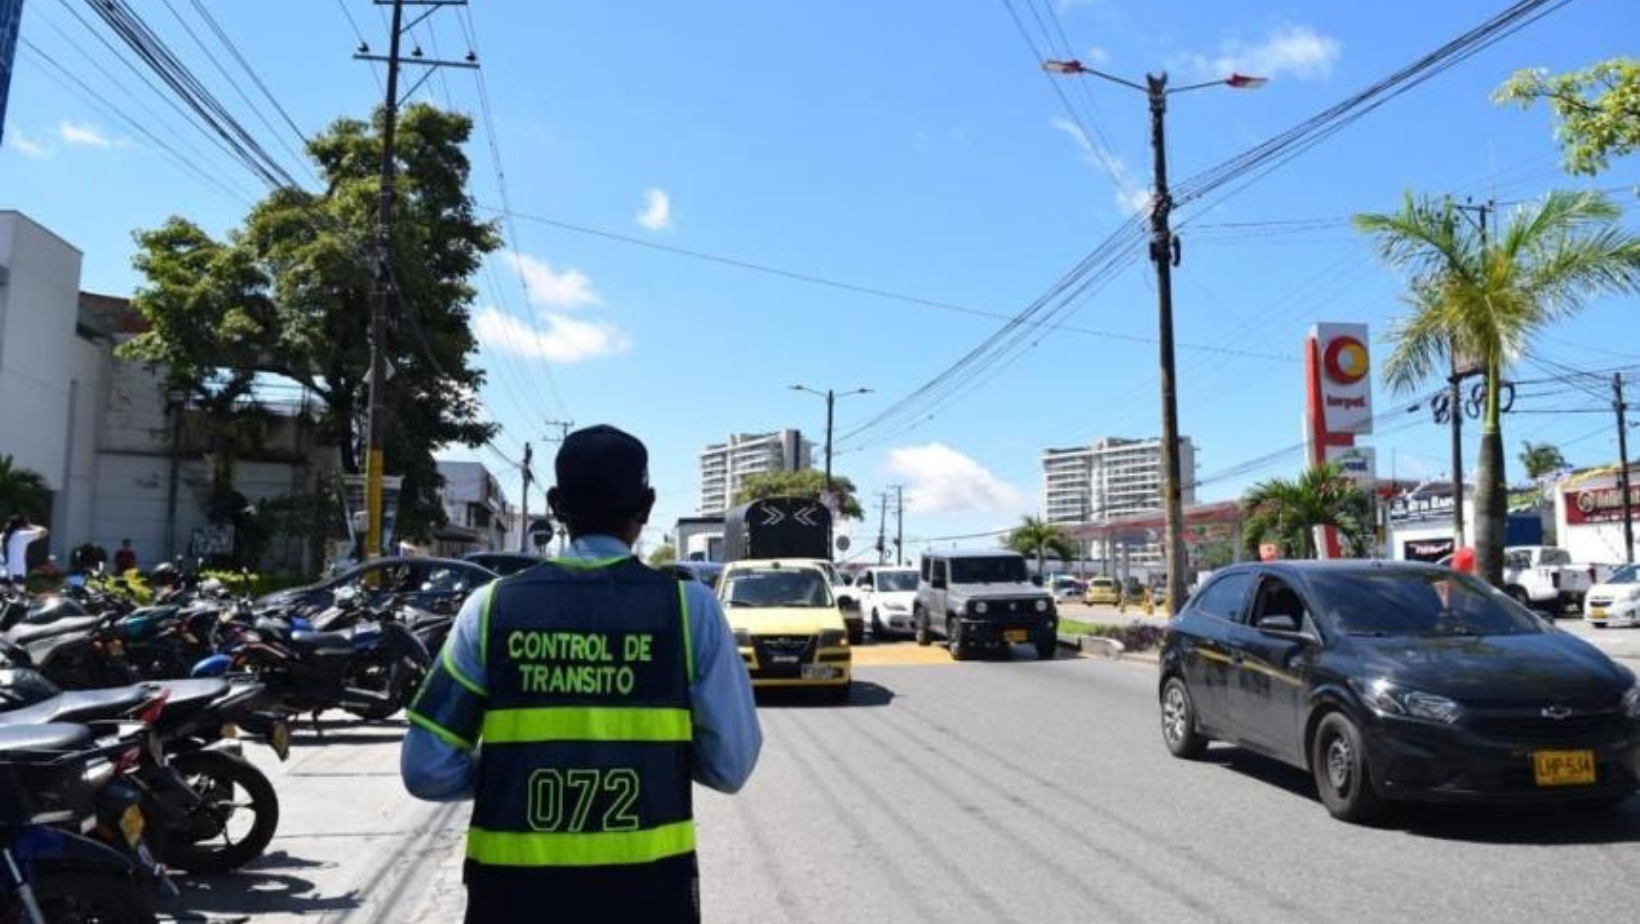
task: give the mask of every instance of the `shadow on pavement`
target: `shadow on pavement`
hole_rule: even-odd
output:
[[[226,875],[180,878],[176,880],[181,893],[179,906],[190,912],[208,914],[249,914],[274,913],[300,915],[352,911],[360,906],[357,893],[351,891],[333,896],[320,895],[314,883],[302,877],[265,870],[258,866]]]
[[[829,699],[829,691],[815,688],[768,688],[755,691],[757,705],[761,708],[827,708],[832,709],[888,706],[896,696],[892,690],[877,683],[855,679],[852,684],[850,697],[847,702],[836,702]]]
[[[1634,797],[1619,805],[1561,803],[1469,805],[1393,802],[1384,815],[1368,827],[1400,832],[1417,837],[1488,844],[1552,846],[1640,843],[1640,797]],[[1204,760],[1311,801],[1318,812],[1325,812],[1309,773],[1235,747],[1214,746]]]

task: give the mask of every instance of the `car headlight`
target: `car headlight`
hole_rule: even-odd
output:
[[[1043,598],[1036,601],[1035,608],[1038,613],[1042,613],[1047,611],[1049,607],[1049,602]]]
[[[734,639],[737,647],[750,647],[751,641],[749,630],[738,628],[733,630]]]
[[[1418,719],[1452,725],[1462,716],[1462,708],[1460,704],[1449,698],[1399,686],[1384,680],[1376,680],[1359,688],[1362,698],[1373,709],[1380,714]]]
[[[1640,680],[1623,696],[1623,705],[1628,716],[1635,719],[1640,719]]]
[[[978,601],[972,604],[972,609],[975,614],[982,615],[986,614],[988,610],[988,604],[984,601]]]
[[[826,648],[846,647],[848,643],[846,630],[826,629],[819,632],[819,647]]]

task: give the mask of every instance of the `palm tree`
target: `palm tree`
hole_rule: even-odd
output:
[[[1475,544],[1479,574],[1495,584],[1501,583],[1504,523],[1507,505],[1499,387],[1507,363],[1529,352],[1535,333],[1574,312],[1591,296],[1640,290],[1640,238],[1617,227],[1618,208],[1598,193],[1557,191],[1516,211],[1491,239],[1469,226],[1450,201],[1407,195],[1399,213],[1356,215],[1357,228],[1372,237],[1383,260],[1410,275],[1407,300],[1413,310],[1392,331],[1393,350],[1385,368],[1390,386],[1404,392],[1444,372],[1453,356],[1478,364],[1487,385],[1477,475]]]
[[[1078,555],[1076,543],[1061,526],[1044,522],[1034,517],[1024,516],[1021,524],[1010,533],[1007,542],[1007,547],[1023,555],[1034,555],[1037,562],[1037,574],[1042,575],[1046,556],[1050,554],[1061,561],[1070,561]]]
[[[1282,547],[1284,556],[1306,558],[1316,558],[1315,530],[1318,526],[1335,528],[1346,549],[1357,554],[1364,550],[1370,527],[1369,503],[1366,493],[1334,463],[1312,466],[1295,481],[1277,478],[1259,483],[1249,490],[1242,500],[1244,544],[1251,553],[1262,543],[1273,539]]]
[[[1568,463],[1558,447],[1550,443],[1535,443],[1525,440],[1519,458],[1528,476],[1534,483],[1539,483],[1548,476],[1568,468]]]
[[[37,472],[16,465],[11,454],[0,456],[0,516],[8,516],[12,514],[38,515],[44,510],[50,491],[44,477]]]

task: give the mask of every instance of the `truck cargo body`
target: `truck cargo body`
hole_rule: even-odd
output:
[[[742,560],[791,558],[831,560],[830,543],[830,511],[818,501],[805,498],[779,497],[756,500],[728,511],[724,519],[723,561],[730,562]]]

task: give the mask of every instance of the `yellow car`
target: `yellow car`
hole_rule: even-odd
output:
[[[719,580],[718,595],[755,688],[808,687],[823,689],[834,701],[847,701],[850,692],[852,659],[844,617],[826,573],[813,563],[749,560],[727,564]]]
[[[1084,603],[1090,606],[1097,605],[1118,605],[1122,599],[1119,584],[1114,578],[1104,577],[1090,578],[1084,598]]]

